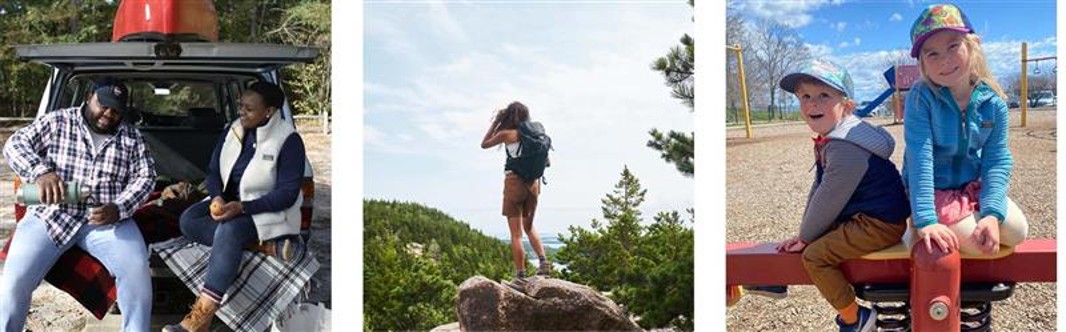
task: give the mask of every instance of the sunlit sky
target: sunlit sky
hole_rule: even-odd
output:
[[[694,32],[693,11],[685,1],[644,1],[639,3],[567,2],[367,2],[364,6],[364,197],[417,202],[439,209],[493,236],[502,237],[509,233],[501,213],[504,152],[499,149],[482,150],[479,144],[494,111],[517,99],[528,106],[534,120],[543,122],[555,146],[537,214],[537,232],[554,235],[565,231],[569,225],[588,226],[592,218],[601,218],[601,199],[612,190],[626,165],[649,191],[642,209],[647,222],[656,212],[692,208],[694,184],[645,145],[651,128],[693,131],[692,113],[671,95],[660,74],[650,69],[651,63],[677,44],[682,34]]]
[[[903,51],[909,56],[911,26],[923,9],[938,2],[917,1],[846,1],[813,0],[809,1],[732,1],[726,6],[729,13],[739,12],[752,23],[764,19],[777,22],[796,29],[814,55],[832,60],[848,68],[855,83],[856,94],[859,100],[873,100],[886,88],[882,74],[887,68],[886,62],[893,52]],[[1029,58],[1055,55],[1057,44],[1055,2],[1025,0],[1008,2],[992,1],[958,1],[952,2],[961,8],[981,38],[990,68],[1003,84],[1003,78],[1020,72],[1021,42],[1029,42]],[[1049,75],[1056,61],[1046,61],[1039,64],[1042,75]],[[1033,75],[1036,64],[1030,63],[1029,75]]]

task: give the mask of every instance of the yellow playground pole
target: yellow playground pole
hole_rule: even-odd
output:
[[[1021,50],[1021,75],[1020,90],[1019,103],[1021,107],[1021,127],[1026,127],[1027,121],[1026,121],[1028,105],[1027,66],[1027,42],[1023,42]]]
[[[748,100],[748,95],[746,89],[746,84],[743,64],[742,49],[739,44],[735,44],[732,46],[726,46],[726,48],[735,52],[737,56],[739,81],[741,89],[745,118],[746,134],[746,138],[752,138],[750,112]]]

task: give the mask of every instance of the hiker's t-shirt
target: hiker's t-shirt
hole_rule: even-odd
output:
[[[519,142],[515,142],[513,143],[509,143],[505,144],[505,148],[507,152],[510,157],[515,158],[520,157],[519,152],[520,143]]]

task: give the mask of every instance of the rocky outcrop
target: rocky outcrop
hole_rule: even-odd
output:
[[[458,288],[457,310],[461,329],[466,331],[501,330],[642,330],[618,305],[588,286],[572,283],[564,280],[535,277],[529,279],[524,293],[481,276],[475,276],[464,281]]]
[[[459,322],[454,322],[448,324],[442,325],[434,328],[429,331],[431,332],[460,332],[462,331],[459,326]]]

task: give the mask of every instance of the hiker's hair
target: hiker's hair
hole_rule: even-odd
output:
[[[497,130],[512,129],[517,129],[519,124],[530,119],[528,108],[519,102],[515,101],[510,104],[497,115],[500,125]]]
[[[979,37],[974,33],[966,33],[963,38],[963,43],[969,51],[969,81],[972,87],[981,81],[988,85],[1000,98],[1007,99],[1006,95],[990,70],[989,70],[984,52],[981,46]],[[919,69],[922,80],[929,84],[930,86],[939,87],[939,85],[932,81],[928,76],[924,67],[923,54],[919,51]]]

